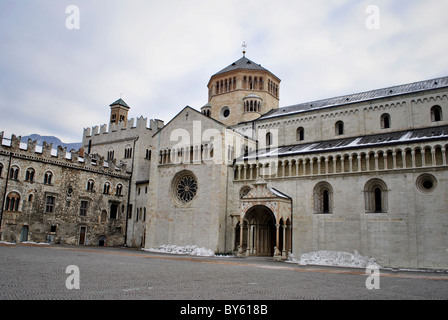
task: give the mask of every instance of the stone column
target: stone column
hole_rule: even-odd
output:
[[[286,225],[284,224],[282,225],[283,229],[283,239],[282,256],[284,258],[286,258]]]
[[[250,254],[251,248],[251,226],[252,225],[248,224],[247,241],[246,257],[247,256],[251,255]]]
[[[243,247],[243,240],[244,226],[244,222],[241,218],[240,223],[240,241],[237,254],[238,257],[242,257],[244,256]]]
[[[441,148],[442,156],[442,164],[445,165],[447,164],[446,153],[446,148],[444,147]]]
[[[436,166],[436,149],[434,148],[431,149],[432,161],[432,166]]]

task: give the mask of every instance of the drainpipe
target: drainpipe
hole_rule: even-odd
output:
[[[12,157],[12,152],[10,152],[9,157],[8,170],[7,168],[6,175],[6,182],[5,184],[4,193],[1,206],[0,215],[0,236],[2,232],[3,213],[4,211],[4,205],[6,197],[9,179],[9,174],[11,165]]]

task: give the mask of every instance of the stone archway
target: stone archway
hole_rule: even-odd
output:
[[[246,253],[246,255],[269,256],[274,256],[274,249],[276,245],[276,228],[275,217],[272,211],[267,207],[263,205],[256,205],[248,210],[244,217],[244,222],[242,230],[240,230],[239,235],[240,236],[239,243],[242,244],[242,248]]]
[[[98,246],[102,247],[105,246],[106,246],[106,242],[107,240],[105,236],[100,236],[98,242]]]
[[[261,255],[267,255],[272,256],[277,260],[285,260],[291,252],[292,234],[292,201],[290,197],[274,188],[268,187],[266,182],[262,179],[257,179],[253,185],[252,189],[240,199],[240,209],[239,222],[235,229],[235,239],[238,235],[240,239],[235,241],[235,245],[238,249],[238,256]]]

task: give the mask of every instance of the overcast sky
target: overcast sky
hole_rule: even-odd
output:
[[[156,0],[0,0],[0,131],[23,136],[33,133],[56,136],[67,143],[81,141],[83,129],[109,122],[110,104],[121,97],[131,107],[129,118],[145,117],[161,119],[167,122],[187,105],[198,110],[207,103],[207,86],[210,76],[242,57],[242,43],[247,42],[247,57],[266,68],[282,80],[280,87],[280,106],[284,106],[439,77],[448,75],[448,0],[409,1],[374,0],[370,1],[338,0],[319,1],[279,0]],[[67,10],[70,5],[75,5],[79,12]]]

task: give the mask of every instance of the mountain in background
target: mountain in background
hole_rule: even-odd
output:
[[[81,142],[77,143],[63,143],[59,138],[52,136],[41,136],[38,134],[30,134],[32,135],[25,136],[21,138],[21,142],[26,143],[27,143],[28,139],[30,139],[33,141],[37,140],[37,145],[42,146],[44,141],[48,143],[49,144],[53,144],[53,148],[55,149],[59,146],[66,147],[68,152],[69,151],[73,150],[71,149],[78,150],[82,147],[82,143]]]

